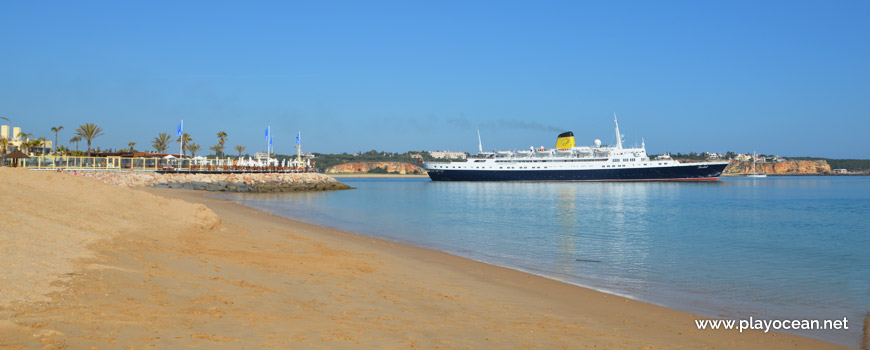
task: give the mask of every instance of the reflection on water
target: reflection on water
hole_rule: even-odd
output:
[[[857,321],[870,304],[870,234],[866,235],[866,218],[870,217],[870,178],[801,178],[733,179],[710,183],[452,183],[413,179],[344,179],[357,190],[328,192],[227,195],[261,209],[316,224],[432,248],[708,316],[813,319],[848,317]],[[851,345],[858,335],[854,327],[852,332],[811,332],[803,334]]]

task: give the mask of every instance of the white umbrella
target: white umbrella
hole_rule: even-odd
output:
[[[162,158],[165,159],[173,159],[177,158],[172,155],[170,154]]]

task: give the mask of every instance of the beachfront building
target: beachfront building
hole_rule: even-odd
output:
[[[734,160],[746,162],[747,161],[751,161],[752,159],[752,155],[748,154],[738,154],[734,156]]]
[[[428,152],[433,158],[440,159],[466,159],[467,155],[466,153],[462,152],[440,151],[432,151]]]
[[[32,141],[32,139],[21,137],[21,127],[12,127],[8,125],[0,125],[0,138],[6,138],[9,142],[7,149],[7,153],[16,150],[20,150],[22,142]],[[28,153],[32,155],[51,153],[53,148],[53,141],[46,140],[40,146],[29,148]]]
[[[719,159],[723,157],[722,155],[714,152],[705,152],[705,154],[706,158],[711,159]]]

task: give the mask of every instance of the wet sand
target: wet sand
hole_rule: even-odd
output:
[[[0,205],[20,205],[15,217],[40,216],[40,220],[19,221],[9,230],[10,214],[0,214],[0,252],[27,250],[28,254],[0,257],[3,266],[16,262],[20,268],[5,269],[0,292],[6,293],[8,281],[24,277],[26,264],[41,260],[47,250],[69,247],[68,265],[44,265],[40,273],[56,278],[43,289],[44,282],[18,285],[19,294],[0,303],[0,348],[68,348],[73,349],[164,348],[239,349],[243,348],[396,349],[400,348],[447,349],[507,348],[512,349],[818,349],[843,347],[782,333],[695,330],[696,316],[438,252],[355,235],[277,217],[224,200],[204,197],[204,192],[163,189],[134,190],[93,183],[67,175],[43,174],[36,176],[0,169],[0,180],[15,179],[17,186],[0,186],[3,194],[25,184],[34,184],[13,200],[4,195]],[[91,234],[93,239],[52,240],[74,229]],[[51,214],[40,214],[40,205],[53,205]],[[91,225],[95,222],[111,222],[111,225]],[[39,230],[41,237],[28,236]]]

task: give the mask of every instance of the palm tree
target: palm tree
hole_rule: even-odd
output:
[[[195,143],[192,143],[187,146],[187,147],[190,152],[192,157],[195,157],[195,153],[199,150],[200,150],[201,146]]]
[[[2,148],[2,155],[6,156],[8,146],[10,142],[8,138],[4,137],[0,138],[0,148]]]
[[[55,148],[59,147],[58,146],[58,133],[65,128],[62,126],[58,126],[56,127],[52,127],[51,129],[55,134],[55,140],[53,146]]]
[[[78,152],[78,144],[81,140],[81,137],[77,135],[77,136],[72,137],[69,141],[71,143],[75,143],[76,145],[76,152]]]
[[[185,151],[187,144],[193,141],[192,137],[187,133],[183,133],[181,137],[180,137],[175,141],[181,143],[181,156],[183,157],[185,153]]]
[[[91,123],[87,123],[83,125],[80,125],[76,132],[77,135],[85,139],[87,143],[87,151],[90,156],[91,154],[91,145],[92,139],[97,137],[103,135],[102,129],[95,124]]]
[[[26,142],[24,141],[26,141],[34,135],[31,133],[27,133],[19,132],[18,137],[18,141]]]
[[[31,133],[26,133],[20,132],[17,136],[17,141],[19,141],[19,145],[18,147],[23,153],[27,154],[29,150],[30,146],[29,142],[29,138],[33,136],[33,134]]]
[[[155,137],[152,143],[152,147],[159,153],[164,153],[168,145],[171,140],[171,135],[168,133],[159,133],[158,137]]]
[[[22,140],[20,143],[19,148],[23,153],[28,154],[31,149],[37,147],[38,147],[41,142],[40,140]]]
[[[247,146],[238,145],[236,147],[235,145],[235,149],[238,153],[240,158],[242,155],[242,151],[243,153],[246,147]]]
[[[41,137],[36,140],[37,142],[38,140],[38,146],[41,147],[41,152],[44,157],[45,153],[45,137]]]
[[[220,151],[215,151],[218,152],[222,152],[224,147],[225,142],[227,138],[227,133],[224,131],[219,131],[217,134],[218,140],[219,138]],[[217,156],[220,156],[218,153]]]
[[[129,151],[131,152],[135,152],[134,147],[136,143],[132,141],[128,143]]]
[[[220,157],[220,155],[222,152],[225,146],[218,144],[215,145],[209,148],[209,149],[215,152],[216,157]]]

